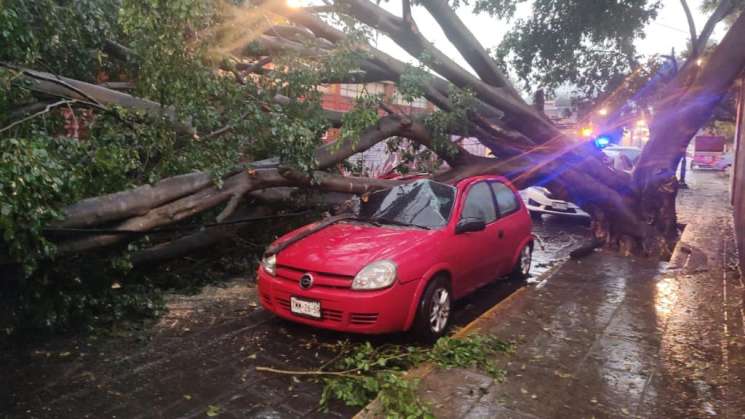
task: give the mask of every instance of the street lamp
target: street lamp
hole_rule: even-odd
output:
[[[606,108],[601,108],[598,112],[599,115],[604,116],[608,115],[608,109]]]
[[[700,58],[699,57],[696,61],[696,65],[700,67],[701,65],[702,67],[703,62],[704,61]]]
[[[593,129],[590,127],[583,127],[580,132],[583,137],[590,137],[593,133]]]

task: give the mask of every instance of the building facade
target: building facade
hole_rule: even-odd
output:
[[[410,102],[405,100],[398,92],[395,84],[391,82],[376,82],[378,83],[355,84],[334,84],[321,86],[323,109],[344,113],[353,109],[357,98],[363,95],[381,95],[384,101],[402,114],[414,116],[434,112],[435,106],[423,98],[417,98]],[[351,157],[348,161],[354,170],[339,168],[346,175],[354,172],[376,177],[384,176],[392,173],[402,162],[397,153],[390,153],[386,142],[381,142],[367,150]],[[470,152],[483,156],[488,154],[486,148],[473,138],[452,138]],[[326,133],[324,141],[330,142],[339,138],[339,129],[333,128]],[[417,170],[412,164],[411,170]],[[380,116],[385,115],[381,109]]]

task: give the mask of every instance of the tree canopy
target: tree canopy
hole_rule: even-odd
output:
[[[576,85],[586,97],[593,97],[606,90],[609,84],[616,85],[639,64],[639,57],[633,42],[645,37],[644,27],[656,17],[662,2],[642,0],[603,0],[599,1],[577,0],[566,1],[558,0],[536,0],[531,3],[530,17],[516,19],[515,27],[498,46],[497,57],[510,65],[528,87],[554,88],[567,83]]]

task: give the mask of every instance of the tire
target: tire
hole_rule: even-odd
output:
[[[513,280],[517,280],[521,281],[527,279],[529,275],[530,270],[532,261],[532,254],[533,246],[531,242],[521,249],[520,254],[509,276]]]
[[[433,343],[447,332],[451,322],[452,312],[452,294],[449,282],[444,276],[437,276],[428,283],[417,306],[417,311],[412,330],[413,334],[420,340],[427,343]]]
[[[538,221],[542,220],[542,214],[539,212],[534,211],[530,211],[530,216],[533,221]]]

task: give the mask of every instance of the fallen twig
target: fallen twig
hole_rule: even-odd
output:
[[[7,126],[0,129],[0,133],[8,130],[12,128],[36,117],[48,113],[53,108],[59,106],[68,105],[79,101],[72,99],[64,99],[47,105],[40,111],[23,118],[12,123]]]
[[[357,377],[350,373],[357,370],[339,371],[301,370],[284,370],[267,367],[258,366],[255,367],[256,371],[263,372],[269,372],[273,373],[286,375],[305,376],[321,376],[325,375],[330,376]]]

